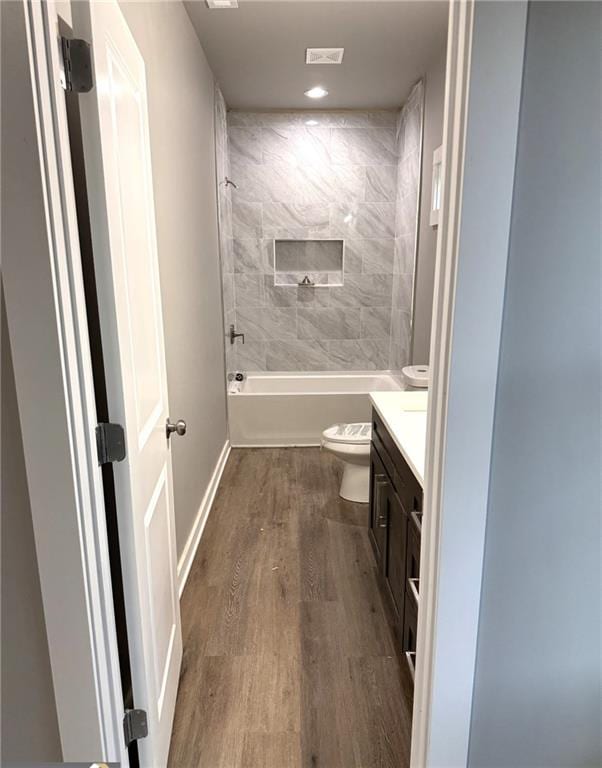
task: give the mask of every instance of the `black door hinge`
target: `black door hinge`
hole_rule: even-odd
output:
[[[139,709],[129,709],[125,711],[123,723],[125,742],[126,747],[138,739],[145,738],[148,734],[148,724],[146,711]]]
[[[94,81],[92,68],[91,47],[89,43],[82,39],[68,38],[61,36],[61,46],[64,69],[64,75],[65,79],[64,86],[65,90],[78,93],[85,93],[90,91],[94,85]]]
[[[126,456],[125,434],[123,428],[120,424],[108,423],[99,423],[96,428],[96,437],[97,443],[98,461],[100,465],[113,462],[121,462]]]

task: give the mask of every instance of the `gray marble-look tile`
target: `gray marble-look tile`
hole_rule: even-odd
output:
[[[394,202],[396,194],[397,172],[397,167],[394,165],[376,165],[366,167],[365,174],[365,179],[364,202]]]
[[[235,324],[236,317],[234,309],[224,311],[224,339],[228,338],[227,348],[230,346],[229,341],[229,331],[230,325]]]
[[[268,203],[263,206],[263,220],[266,231],[288,230],[293,231],[301,229],[319,231],[328,229],[330,223],[328,206],[318,205],[303,205],[276,203]]]
[[[344,370],[384,370],[388,369],[389,339],[360,339],[358,340],[329,341],[328,348],[332,366]]]
[[[263,163],[288,163],[292,165],[315,166],[321,167],[330,163],[331,130],[327,127],[317,126],[313,127],[302,124],[285,126],[272,126],[263,128]]]
[[[395,165],[397,161],[397,152],[395,144],[395,132],[393,128],[332,128],[331,150],[332,162],[337,164],[350,165]]]
[[[238,339],[234,346],[235,350],[234,355],[235,369],[241,371],[247,372],[252,371],[266,371],[266,342],[247,341],[245,338],[245,344],[240,343]]]
[[[275,245],[275,267],[277,271],[293,272],[297,271],[341,271],[343,260],[343,240],[276,240]]]
[[[360,309],[326,308],[315,309],[299,308],[298,313],[297,335],[299,339],[333,340],[338,339],[355,339],[360,337]]]
[[[363,111],[348,110],[339,112],[332,113],[331,125],[334,127],[347,128],[390,128],[395,127],[399,114],[399,110],[385,110]]]
[[[235,126],[238,127],[261,127],[262,123],[262,113],[256,112],[233,110],[229,110],[227,113],[227,118],[228,128]]]
[[[296,294],[296,299],[297,305],[306,307],[310,306],[315,307],[324,307],[330,305],[331,289],[327,287],[318,287],[298,286]]]
[[[332,364],[327,342],[298,340],[267,344],[266,366],[268,371],[327,371],[332,369]]]
[[[419,148],[421,136],[421,110],[419,105],[414,105],[408,110],[405,121],[404,128],[404,157]]]
[[[367,307],[362,307],[361,312],[361,338],[372,339],[384,339],[389,338],[391,327],[391,309],[380,307],[373,308]]]
[[[250,203],[235,199],[232,200],[232,230],[234,238],[262,237],[262,205],[258,203]]]
[[[392,342],[390,346],[388,366],[389,370],[399,373],[406,365],[410,364],[409,348],[403,346]]]
[[[359,166],[336,164],[329,165],[314,169],[314,186],[323,191],[322,199],[326,202],[336,202],[342,200],[359,203],[364,201],[365,183],[365,169]]]
[[[258,273],[254,274],[244,273],[239,273],[234,275],[235,303],[236,308],[247,307],[260,307],[265,306],[266,302],[265,289],[265,275]]]
[[[415,258],[415,234],[406,234],[395,238],[394,274],[406,274],[414,272]]]
[[[221,269],[223,274],[230,274],[234,272],[233,242],[232,238],[224,235],[220,232],[220,255]]]
[[[254,272],[267,273],[273,273],[274,266],[273,261],[273,241],[268,239],[254,238],[237,238],[233,240],[233,255],[234,271],[237,273],[250,273]]]
[[[398,202],[397,207],[395,223],[395,235],[397,236],[416,233],[418,209],[418,196],[417,189],[412,191]]]
[[[237,186],[232,192],[233,198],[238,201],[252,203],[262,203],[270,200],[270,186],[266,181],[266,170],[264,165],[250,165],[244,164],[240,165],[233,161],[229,171],[228,176]]]
[[[363,239],[346,238],[344,242],[344,275],[355,274],[361,274],[362,270],[362,247]]]
[[[329,285],[330,273],[326,272],[312,271],[290,272],[285,272],[275,271],[274,278],[275,285],[279,287],[284,286],[286,287],[297,286],[304,288],[309,287],[323,287]],[[308,282],[304,282],[307,278]]]
[[[284,307],[295,306],[297,303],[297,286],[280,286],[275,284],[274,278],[274,274],[267,274],[263,276],[264,280],[264,288],[266,305],[270,307]]]
[[[394,240],[391,238],[383,238],[377,239],[371,238],[356,241],[359,245],[358,249],[361,253],[362,261],[362,272],[365,274],[392,274],[394,263]]]
[[[230,195],[223,192],[220,187],[220,191],[218,194],[218,221],[220,233],[220,236],[231,238],[232,236],[232,201]]]
[[[391,275],[350,275],[345,278],[344,286],[338,288],[334,287],[330,289],[330,302],[331,306],[351,307],[355,308],[363,306],[382,307],[391,306],[392,292]]]
[[[362,204],[344,203],[337,203],[331,206],[330,216],[331,224],[331,230],[335,236],[340,236],[346,238],[380,238],[395,237],[395,203],[366,203]]]
[[[233,274],[222,274],[222,292],[224,312],[228,312],[235,308],[235,299],[233,279]]]
[[[250,341],[281,340],[293,340],[297,338],[297,327],[296,308],[236,308],[236,320],[237,330],[244,333]]]
[[[411,313],[409,310],[405,311],[396,309],[393,309],[391,313],[391,342],[398,344],[407,349],[409,349],[411,337]]]
[[[228,130],[228,145],[231,160],[238,164],[258,164],[262,162],[262,155],[263,145],[261,128],[249,126],[245,127],[230,126]]]
[[[397,184],[397,192],[400,199],[406,197],[418,188],[418,177],[420,162],[420,156],[418,148],[415,148],[410,154],[406,155],[399,165]]]
[[[413,278],[413,274],[405,274],[401,275],[395,275],[393,279],[392,300],[392,306],[396,309],[410,311],[412,304]]]

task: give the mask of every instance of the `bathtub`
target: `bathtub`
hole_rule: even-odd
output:
[[[393,375],[387,372],[332,373],[323,373],[249,373],[237,393],[229,392],[228,399],[230,442],[233,447],[311,446],[320,444],[322,431],[336,422],[356,422],[369,421],[371,416],[368,392],[399,390],[404,388]]]

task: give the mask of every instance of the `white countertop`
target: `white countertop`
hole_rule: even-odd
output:
[[[423,486],[424,468],[425,463],[427,407],[428,393],[420,391],[390,391],[370,393],[370,399],[385,425],[395,443],[405,458],[419,483]]]

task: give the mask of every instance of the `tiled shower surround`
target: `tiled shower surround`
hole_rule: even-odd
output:
[[[410,327],[422,127],[422,83],[418,83],[402,111],[362,112],[309,112],[265,113],[227,112],[219,90],[216,99],[216,121],[225,330],[232,324],[245,336],[245,344],[226,341],[227,370],[283,371],[398,370],[409,361]],[[314,287],[274,285],[274,239],[340,239],[345,240],[343,286]],[[236,188],[223,184],[226,175],[236,184]]]

